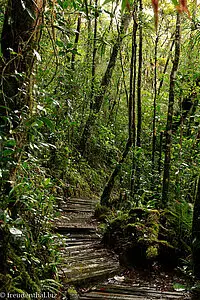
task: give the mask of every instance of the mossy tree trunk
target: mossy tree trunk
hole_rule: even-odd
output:
[[[1,38],[1,47],[3,58],[1,63],[2,81],[0,103],[0,105],[5,107],[3,110],[1,107],[1,115],[9,115],[8,110],[16,110],[20,112],[24,107],[31,107],[30,98],[27,92],[29,91],[28,87],[30,82],[35,56],[37,56],[37,51],[40,34],[40,26],[42,23],[42,16],[41,14],[43,6],[43,0],[39,0],[35,1],[29,0],[25,2],[20,0],[9,0],[5,16]]]
[[[44,4],[44,0],[28,0],[24,1],[20,0],[8,0],[1,36],[1,45],[2,57],[0,63],[1,82],[0,93],[0,135],[1,139],[0,150],[1,154],[0,161],[0,165],[2,176],[0,187],[1,191],[0,197],[1,201],[1,212],[9,207],[12,213],[14,206],[16,210],[14,203],[15,197],[12,194],[12,201],[9,200],[9,194],[13,186],[15,185],[16,173],[20,159],[23,146],[26,140],[26,130],[22,129],[22,124],[24,116],[29,114],[32,106],[32,98],[31,94],[32,86],[32,76],[35,57],[39,59],[38,48],[41,31],[42,19],[42,15]],[[3,250],[0,263],[3,274],[7,273],[7,250],[8,234],[7,236],[6,225],[0,232],[1,246]]]
[[[1,48],[3,56],[0,65],[0,69],[2,78],[1,82],[0,101],[0,116],[1,134],[4,140],[15,139],[15,148],[19,150],[23,145],[25,138],[24,132],[17,132],[17,128],[22,121],[24,114],[28,114],[31,109],[32,105],[31,88],[32,90],[32,76],[34,61],[39,55],[37,51],[41,32],[42,18],[42,13],[44,4],[43,0],[32,1],[32,0],[23,1],[19,0],[9,0],[5,14],[4,22],[1,37]],[[10,182],[14,182],[15,167],[11,167],[9,170],[9,177],[5,179]],[[19,157],[19,152],[13,151],[14,157],[13,155],[14,164],[16,167]],[[3,145],[1,145],[1,150],[3,150]],[[1,165],[2,169],[6,166]],[[10,184],[7,184],[8,189]]]

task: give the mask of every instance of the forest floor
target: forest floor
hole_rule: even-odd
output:
[[[59,267],[59,273],[63,287],[63,291],[65,298],[58,299],[83,300],[97,300],[106,299],[110,300],[115,299],[121,300],[170,299],[191,299],[190,294],[185,291],[181,290],[180,286],[185,283],[175,271],[167,271],[162,269],[161,266],[155,263],[151,269],[137,268],[127,269],[120,266],[118,256],[110,250],[106,249],[102,242],[102,237],[99,228],[99,222],[93,217],[95,208],[97,201],[95,200],[73,198],[61,203],[61,215],[57,220],[55,225],[56,231],[60,233],[60,237],[63,241],[63,245],[60,250],[62,256],[62,260]],[[174,289],[174,283],[179,287]]]

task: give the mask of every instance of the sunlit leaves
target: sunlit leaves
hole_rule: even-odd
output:
[[[75,10],[81,7],[82,5],[82,1],[80,0],[72,0],[74,1],[68,0],[57,0],[57,1],[59,5],[62,9],[66,9],[70,7],[72,8],[72,6]]]
[[[34,49],[34,56],[36,57],[37,61],[41,61],[41,57],[39,53]]]
[[[52,131],[53,131],[55,127],[53,123],[49,118],[45,117],[36,117],[35,119],[27,121],[26,124],[26,126],[30,128],[33,127],[31,128],[36,128],[38,129],[45,125]]]

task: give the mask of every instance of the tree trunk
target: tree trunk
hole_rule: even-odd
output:
[[[74,46],[72,54],[71,65],[72,70],[74,70],[75,66],[75,59],[77,51],[78,44],[80,35],[81,23],[81,12],[78,17],[77,24],[76,32],[75,37]]]
[[[116,166],[111,175],[103,191],[101,198],[101,205],[106,205],[108,206],[111,194],[114,186],[115,180],[118,175],[127,156],[133,143],[135,144],[135,90],[136,68],[136,37],[137,29],[138,25],[135,19],[135,13],[133,13],[133,22],[132,43],[132,51],[130,67],[130,86],[129,90],[128,109],[129,121],[128,128],[129,136],[121,159]],[[133,183],[132,180],[131,178],[131,183]]]
[[[1,108],[0,113],[4,116],[9,116],[11,111],[13,112],[12,125],[14,129],[17,125],[17,118],[19,120],[22,109],[26,110],[31,107],[31,99],[29,89],[34,60],[38,56],[37,49],[41,31],[40,31],[42,19],[42,15],[41,14],[43,6],[43,0],[39,0],[35,1],[29,0],[25,2],[20,0],[9,0],[6,12],[2,31],[1,46],[3,57],[0,68],[2,73],[2,94],[0,97],[0,102]]]
[[[135,155],[136,135],[136,101],[135,97],[136,87],[136,66],[137,56],[136,58],[137,50],[137,45],[136,41],[137,35],[137,31],[138,25],[136,21],[136,17],[134,17],[133,31],[132,42],[132,46],[133,66],[133,70],[134,68],[133,75],[133,79],[132,83],[133,89],[132,98],[133,96],[132,105],[132,123],[131,127],[132,133],[132,139],[133,151],[132,156],[133,154],[132,161],[131,180],[130,189],[132,197],[134,193],[135,177],[135,169],[136,165],[135,159]]]
[[[162,75],[162,78],[161,78],[157,93],[157,95],[161,95],[160,94],[164,80],[164,76],[166,73],[168,66],[171,55],[171,53],[173,49],[175,41],[174,38],[172,42],[170,49],[169,54],[166,61]],[[171,39],[172,38],[173,38],[174,34],[173,32]]]
[[[136,143],[137,147],[141,147],[141,135],[142,117],[142,103],[141,94],[142,76],[142,69],[143,51],[143,36],[142,23],[142,19],[143,5],[142,0],[140,0],[139,3],[139,19],[140,17],[139,26],[139,50],[138,57],[138,73],[137,92],[137,139]]]
[[[26,132],[17,128],[23,120],[24,114],[28,114],[32,106],[31,87],[31,79],[35,57],[40,57],[37,51],[40,37],[42,20],[42,13],[44,4],[42,0],[35,0],[37,1],[27,0],[26,2],[19,0],[9,0],[6,12],[2,31],[1,42],[1,46],[3,57],[0,67],[2,78],[1,82],[0,107],[0,119],[2,143],[1,148],[2,157],[0,165],[3,172],[3,179],[1,182],[1,193],[0,197],[3,208],[14,208],[14,202],[10,203],[8,198],[10,190],[14,187],[17,168],[20,159],[21,151],[26,139]],[[0,233],[1,244],[3,249],[1,257],[2,261],[0,264],[3,269],[3,273],[7,274],[7,250],[8,236],[5,226]],[[8,142],[12,142],[9,146],[9,150],[13,153],[8,157],[4,156],[4,151],[8,151]]]
[[[39,58],[39,55],[37,51],[41,33],[42,15],[43,7],[44,5],[43,0],[38,0],[35,2],[31,0],[24,2],[20,0],[9,0],[6,12],[2,31],[1,42],[1,46],[3,57],[0,67],[2,78],[1,82],[0,109],[1,120],[0,122],[3,138],[3,140],[7,141],[14,138],[15,142],[15,149],[13,149],[13,154],[9,157],[9,161],[3,157],[1,164],[2,168],[5,172],[6,176],[3,175],[4,182],[2,182],[1,189],[4,196],[8,194],[15,180],[15,175],[20,155],[20,150],[25,142],[26,136],[24,131],[17,132],[17,126],[21,123],[23,114],[27,114],[31,110],[32,104],[31,90],[32,86],[32,74],[34,61],[36,57]],[[1,145],[3,151],[3,145]]]
[[[120,31],[116,42],[114,45],[106,71],[101,81],[101,82],[98,94],[94,95],[93,105],[85,125],[84,128],[83,133],[82,133],[79,145],[79,150],[83,156],[85,155],[86,145],[87,142],[89,137],[90,137],[92,128],[95,123],[98,114],[101,108],[103,101],[104,96],[108,88],[116,62],[119,50],[122,43],[123,37],[123,35],[126,31],[128,27],[130,19],[130,15],[125,14],[122,18],[122,21]]]
[[[130,139],[128,139],[126,145],[126,146],[121,159],[119,162],[116,166],[114,170],[109,179],[109,180],[104,189],[101,198],[101,205],[109,206],[109,202],[111,194],[115,181],[115,179],[120,172],[122,165],[126,158],[128,154],[131,147],[132,143]]]
[[[91,111],[93,108],[93,104],[94,90],[95,80],[96,66],[96,62],[97,44],[97,22],[98,14],[97,12],[98,0],[95,0],[95,13],[94,28],[93,45],[92,65],[92,73],[91,88],[90,103],[90,107]]]
[[[134,145],[135,145],[136,128],[135,125],[135,95],[136,75],[136,50],[137,46],[136,41],[136,37],[138,25],[136,21],[136,19],[134,15],[133,16],[133,23],[132,42],[132,48],[130,68],[130,74],[129,93],[129,123],[128,127],[129,133],[129,138]]]
[[[163,146],[162,148],[163,142],[163,131],[161,131],[160,134],[159,148],[159,152],[158,167],[158,171],[159,175],[161,175],[162,163],[162,152],[163,148],[162,150]]]
[[[142,21],[143,5],[142,0],[139,0],[139,40],[138,59],[138,63],[137,92],[137,131],[136,144],[136,149],[138,148],[137,147],[141,147],[141,140],[142,120],[142,100],[141,96],[142,80],[142,70],[143,50],[143,30],[142,25],[143,27]],[[135,186],[135,190],[139,191],[140,185],[140,155],[137,160],[137,162],[134,156],[133,159],[133,172],[135,179],[135,183],[134,181]],[[132,154],[135,156],[135,153]]]
[[[180,15],[178,12],[177,14],[176,28],[175,41],[175,51],[173,64],[170,76],[169,98],[168,111],[167,117],[166,134],[165,152],[164,171],[163,177],[162,198],[162,206],[165,207],[168,202],[168,195],[170,178],[170,174],[171,152],[172,129],[173,119],[173,111],[174,105],[175,91],[175,87],[176,73],[178,69],[180,53]]]
[[[154,93],[153,110],[153,129],[152,148],[152,171],[154,171],[155,165],[155,160],[156,142],[156,114],[157,96],[157,59],[158,41],[158,35],[156,35],[155,45],[154,62]]]

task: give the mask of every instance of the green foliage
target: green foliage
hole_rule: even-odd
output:
[[[52,232],[52,225],[59,201],[71,196],[99,197],[110,174],[122,157],[128,134],[128,99],[130,74],[131,42],[132,29],[131,25],[123,39],[122,46],[99,114],[95,123],[83,157],[79,152],[78,145],[87,119],[90,114],[93,103],[92,92],[98,96],[101,92],[99,88],[117,37],[120,26],[122,12],[131,10],[133,5],[131,1],[122,0],[121,13],[115,6],[115,1],[105,1],[102,7],[98,6],[96,49],[92,49],[93,41],[93,27],[96,10],[94,6],[78,0],[61,0],[49,2],[44,14],[43,34],[40,41],[40,51],[33,51],[37,59],[35,70],[35,80],[30,82],[33,104],[31,113],[5,110],[9,113],[1,116],[0,131],[0,187],[9,186],[8,193],[1,194],[1,229],[7,238],[3,242],[7,253],[4,253],[8,271],[8,275],[1,275],[1,281],[9,291],[37,291],[48,290],[57,292],[57,265],[59,261],[59,250],[58,239]],[[161,248],[180,249],[184,256],[191,254],[191,239],[192,213],[195,194],[196,179],[199,173],[199,76],[199,33],[197,12],[192,24],[186,18],[182,17],[182,39],[180,65],[175,84],[175,104],[169,198],[170,202],[166,210],[160,212],[165,135],[160,142],[160,134],[164,132],[168,107],[169,71],[172,65],[171,59],[174,49],[170,49],[174,31],[175,17],[173,4],[161,3],[160,24],[158,29],[157,88],[163,79],[163,84],[156,100],[156,140],[154,169],[152,165],[152,134],[153,102],[154,98],[152,86],[154,79],[155,63],[154,59],[155,35],[152,12],[149,8],[150,3],[144,3],[142,22],[143,30],[142,122],[142,140],[141,147],[132,147],[116,179],[111,201],[112,210],[101,206],[96,206],[96,217],[105,222],[104,229],[120,250],[125,245],[140,245],[145,251],[145,257],[152,259],[159,255]],[[78,43],[75,43],[78,16],[82,16]],[[95,78],[92,77],[92,51],[96,51]],[[4,4],[1,2],[0,19],[0,29],[3,24]],[[4,130],[14,119],[17,125],[15,129]],[[190,102],[194,105],[188,111],[181,104]],[[74,69],[71,68],[72,54],[75,54]],[[25,74],[18,73],[14,75],[17,80]],[[131,179],[134,179],[134,187],[131,191]],[[168,68],[164,71],[169,56]],[[1,86],[1,97],[5,88]]]
[[[2,277],[2,284],[5,292],[15,292],[21,290],[28,293],[39,292],[51,290],[59,285],[55,280],[49,281],[48,285],[44,286],[41,281],[45,278],[51,278],[57,276],[57,265],[59,261],[58,243],[57,242],[58,237],[51,233],[54,211],[57,206],[52,192],[55,186],[50,180],[50,178],[46,178],[44,168],[39,166],[39,160],[36,159],[29,153],[26,158],[21,164],[15,184],[9,194],[8,198],[3,198],[4,208],[1,212],[1,229],[7,238],[3,242],[2,249],[5,261],[10,275],[7,277]]]

